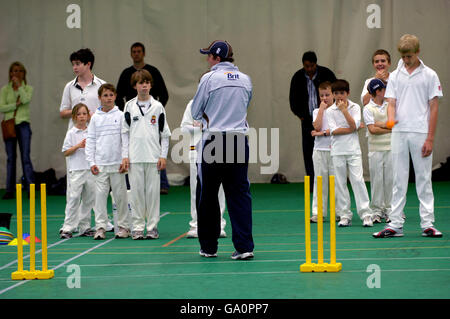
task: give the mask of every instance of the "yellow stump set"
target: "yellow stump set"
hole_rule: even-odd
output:
[[[310,177],[305,175],[305,181],[304,185],[305,189],[305,244],[306,262],[300,266],[300,272],[339,272],[342,268],[342,264],[336,262],[336,230],[335,207],[335,195],[334,176],[329,176],[330,210],[330,214],[329,218],[330,222],[330,263],[324,263],[323,234],[323,212],[322,189],[322,176],[317,176],[317,233],[318,259],[317,263],[312,263],[311,254],[311,240],[310,217]]]
[[[23,235],[22,212],[22,185],[18,184],[16,187],[17,209],[17,243],[18,265],[17,271],[13,272],[11,275],[12,280],[18,280],[47,279],[54,278],[54,270],[48,270],[47,259],[47,240],[46,207],[46,184],[41,184],[41,236],[42,258],[42,270],[36,270],[35,261],[35,254],[36,250],[35,239],[36,238],[35,231],[35,184],[30,184],[30,270],[24,270],[23,257]]]

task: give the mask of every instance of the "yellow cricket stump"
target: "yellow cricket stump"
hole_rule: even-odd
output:
[[[22,195],[22,185],[16,185],[17,209],[17,241],[18,263],[18,269],[14,272],[11,275],[12,280],[18,280],[49,279],[54,277],[54,270],[48,270],[47,261],[47,235],[46,212],[46,185],[41,183],[41,233],[42,270],[36,270],[35,261],[35,240],[36,236],[35,231],[35,185],[30,183],[30,263],[30,270],[23,270],[23,240]]]
[[[335,201],[334,176],[329,176],[330,188],[329,186],[330,198],[330,263],[325,263],[323,253],[323,212],[322,189],[322,176],[317,176],[317,210],[318,208],[317,217],[318,251],[318,263],[312,263],[311,258],[311,248],[310,213],[310,177],[305,175],[305,244],[306,262],[300,266],[300,272],[339,272],[342,268],[342,264],[336,262],[336,240]]]

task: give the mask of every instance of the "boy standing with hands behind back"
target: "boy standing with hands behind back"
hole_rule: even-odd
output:
[[[420,203],[419,211],[421,220],[422,236],[427,237],[442,237],[442,233],[433,226],[434,220],[434,199],[431,180],[433,143],[437,124],[438,112],[438,98],[443,96],[441,85],[438,77],[435,71],[428,67],[419,59],[420,47],[418,38],[413,35],[405,34],[399,39],[398,50],[401,56],[397,69],[390,75],[385,96],[388,100],[388,120],[385,126],[392,129],[393,183],[391,222],[381,231],[372,235],[376,238],[391,237],[403,237],[403,226],[404,222],[402,215],[406,200],[409,172],[409,155],[411,155],[415,173],[416,190]]]

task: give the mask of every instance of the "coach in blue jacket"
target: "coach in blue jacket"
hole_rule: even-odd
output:
[[[202,140],[199,148],[197,195],[198,235],[200,246],[200,255],[204,257],[217,257],[218,241],[220,233],[220,209],[218,199],[218,192],[221,183],[224,189],[229,216],[232,228],[232,241],[236,251],[232,254],[231,259],[246,259],[253,258],[254,243],[252,236],[252,202],[248,177],[248,165],[249,153],[248,140],[246,134],[249,128],[246,120],[248,107],[252,96],[252,85],[250,77],[240,71],[234,64],[232,47],[225,41],[216,40],[208,48],[200,49],[200,53],[207,55],[207,61],[210,67],[210,71],[202,76],[192,104],[192,115],[195,120],[202,120]]]
[[[317,55],[312,51],[308,51],[303,54],[302,58],[303,68],[297,71],[292,77],[289,96],[290,108],[295,115],[300,118],[302,127],[302,145],[304,162],[306,174],[311,177],[311,181],[314,181],[314,170],[312,157],[314,145],[314,137],[311,136],[311,131],[314,130],[312,122],[312,114],[314,109],[320,107],[320,100],[318,90],[319,84],[326,81],[333,82],[336,80],[335,74],[329,69],[317,64]],[[313,183],[310,184],[311,190],[313,189]]]

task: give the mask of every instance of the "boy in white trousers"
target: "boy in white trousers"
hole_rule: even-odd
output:
[[[160,171],[166,168],[166,161],[171,133],[167,121],[164,106],[150,95],[153,79],[148,70],[138,70],[132,75],[131,84],[137,91],[138,95],[133,99],[127,102],[124,109],[125,117],[122,132],[129,137],[129,148],[127,152],[126,161],[129,165],[130,195],[130,201],[132,213],[132,236],[134,240],[159,238],[158,224],[160,219]],[[144,238],[145,228],[147,232]]]
[[[401,56],[397,69],[390,75],[385,96],[388,100],[388,120],[384,126],[392,129],[391,145],[393,160],[393,178],[392,211],[390,215],[391,222],[381,231],[372,235],[376,238],[393,237],[402,237],[404,220],[402,215],[406,200],[409,172],[409,158],[410,154],[414,166],[416,190],[420,203],[419,211],[421,221],[422,237],[442,237],[442,233],[434,227],[434,198],[431,179],[432,165],[432,153],[438,115],[438,99],[443,96],[442,89],[438,76],[435,71],[425,65],[419,58],[420,48],[419,39],[413,35],[405,34],[399,39],[398,50]]]
[[[105,234],[108,221],[107,208],[107,200],[111,188],[118,210],[117,219],[119,230],[116,234],[116,238],[125,238],[129,236],[127,191],[124,174],[127,169],[124,158],[127,158],[128,140],[128,136],[121,132],[124,119],[123,113],[115,106],[116,92],[115,87],[111,84],[104,84],[99,88],[98,93],[101,105],[92,117],[89,125],[86,146],[86,156],[90,164],[91,172],[95,175],[96,193],[96,198],[94,208],[95,216],[96,232],[93,239],[99,240],[107,238]]]
[[[91,228],[91,213],[95,200],[95,183],[94,178],[90,171],[90,167],[85,154],[85,147],[87,135],[87,124],[90,119],[89,109],[85,104],[77,103],[72,110],[72,119],[75,125],[67,131],[62,150],[67,159],[68,180],[67,199],[64,223],[60,231],[60,237],[66,239],[71,238],[74,231],[78,228],[80,234],[84,234]]]
[[[191,214],[190,229],[187,233],[186,238],[198,238],[197,227],[196,191],[197,185],[197,150],[198,144],[202,137],[201,122],[193,120],[191,109],[192,99],[188,104],[185,110],[181,124],[182,131],[190,134],[190,150],[189,154],[190,164],[190,192],[191,204],[190,208]],[[225,210],[225,195],[222,184],[219,189],[218,195],[221,217],[221,230],[220,237],[226,237],[225,227],[226,225],[226,221],[223,217]]]
[[[327,118],[326,111],[334,102],[331,86],[331,82],[324,82],[319,85],[318,91],[321,103],[319,107],[313,111],[313,126],[315,130],[311,133],[315,138],[313,153],[313,160],[315,176],[311,222],[316,223],[318,214],[317,209],[317,176],[322,176],[322,187],[323,217],[327,217],[328,194],[329,176],[334,174],[333,166],[330,153],[331,147],[331,140],[329,127]]]
[[[331,134],[331,154],[335,176],[336,202],[336,215],[340,217],[339,226],[344,227],[351,226],[352,214],[350,207],[351,201],[349,192],[347,186],[347,177],[349,177],[355,198],[358,215],[363,222],[363,226],[368,227],[373,226],[369,197],[363,176],[362,158],[357,130],[360,126],[361,116],[360,106],[348,99],[350,90],[349,83],[345,80],[341,79],[335,81],[332,85],[332,90],[335,102],[332,106],[327,109],[327,114],[328,122]]]
[[[373,223],[380,223],[382,217],[388,222],[391,210],[391,206],[393,179],[391,145],[391,129],[380,127],[384,125],[387,120],[387,102],[384,98],[386,87],[385,83],[379,79],[372,79],[369,83],[367,89],[372,98],[365,107],[363,113],[365,123],[368,129],[368,155],[370,179],[371,191],[371,207],[373,214]]]

